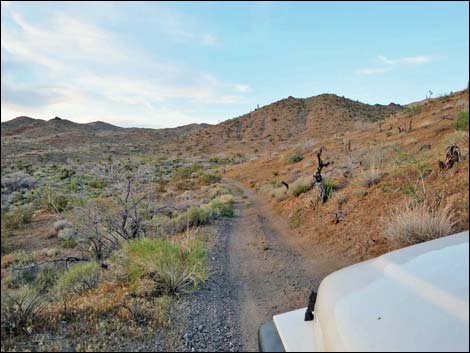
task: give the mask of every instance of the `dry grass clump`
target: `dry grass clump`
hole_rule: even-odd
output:
[[[426,241],[452,234],[456,223],[453,216],[453,210],[450,203],[444,206],[427,202],[420,203],[416,201],[410,201],[399,207],[393,210],[385,221],[385,235],[392,240],[409,245]]]
[[[313,182],[313,180],[312,176],[302,176],[289,185],[289,193],[292,195],[297,196],[304,192],[306,192],[310,190],[312,186]]]
[[[360,184],[364,187],[370,187],[376,184],[381,180],[382,176],[382,174],[379,168],[374,165],[373,165],[368,169],[364,171],[363,171],[360,177]]]

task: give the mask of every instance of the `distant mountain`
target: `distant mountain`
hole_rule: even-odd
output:
[[[190,155],[207,153],[265,151],[288,146],[310,139],[330,134],[339,134],[355,129],[362,124],[382,120],[405,108],[397,104],[381,105],[377,104],[373,105],[366,104],[332,94],[323,94],[308,98],[299,98],[289,97],[257,109],[239,117],[225,121],[217,125],[201,124],[191,124],[174,128],[158,129],[118,127],[102,121],[81,124],[57,117],[47,121],[22,116],[1,124],[2,146],[13,146],[15,151],[27,151],[24,141],[29,144],[33,141],[39,146],[35,148],[46,150],[56,149],[63,150],[76,146],[107,145],[106,151],[118,151],[127,154],[135,150],[158,153],[168,156]],[[8,136],[14,139],[14,144],[3,143]],[[2,158],[7,154],[2,152]]]
[[[209,124],[191,124],[174,128],[160,129],[136,128],[125,128],[116,126],[102,121],[98,121],[87,123],[76,123],[69,120],[58,117],[49,120],[35,119],[25,116],[21,116],[1,123],[2,131],[2,135],[8,136],[23,135],[32,138],[43,138],[52,135],[58,135],[74,133],[86,135],[91,134],[122,133],[120,134],[152,133],[162,137],[171,138],[200,130],[209,127]]]
[[[191,124],[174,128],[162,129],[132,128],[124,128],[100,121],[81,124],[57,117],[49,120],[34,119],[29,117],[21,116],[1,124],[2,151],[1,149],[2,163],[7,159],[14,159],[21,154],[25,160],[33,161],[47,154],[49,159],[60,160],[67,158],[95,159],[104,153],[119,155],[132,155],[138,153],[156,153],[160,147],[169,141],[208,128],[209,124]]]

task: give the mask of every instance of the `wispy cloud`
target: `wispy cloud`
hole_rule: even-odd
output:
[[[393,68],[389,67],[378,67],[374,68],[365,68],[357,70],[357,73],[361,75],[373,75],[382,74],[391,70]]]
[[[432,57],[427,55],[426,56],[420,55],[422,56],[413,56],[405,57],[394,59],[390,59],[384,56],[378,56],[378,60],[380,64],[380,66],[365,68],[360,69],[356,71],[357,74],[366,76],[370,75],[374,75],[383,74],[387,72],[391,71],[401,66],[410,65],[418,65],[427,63],[432,61]]]
[[[106,120],[136,124],[137,120],[131,120],[133,116],[139,116],[138,123],[148,126],[173,126],[198,121],[196,117],[178,107],[189,103],[206,104],[236,104],[247,101],[246,93],[250,91],[250,85],[230,82],[217,78],[212,74],[147,52],[128,41],[124,41],[116,34],[82,18],[73,17],[64,12],[55,12],[46,22],[28,21],[13,3],[4,8],[9,21],[4,25],[2,16],[1,47],[2,53],[2,121],[24,114],[45,118],[57,115],[71,118],[79,121]],[[176,36],[198,39],[203,46],[214,46],[217,42],[216,36],[207,32],[191,32],[180,24],[179,18],[172,12],[172,16],[167,15],[167,29]],[[34,80],[26,80],[19,69],[13,70],[14,65],[30,71]]]

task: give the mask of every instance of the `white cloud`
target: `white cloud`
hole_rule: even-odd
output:
[[[432,58],[429,56],[419,56],[405,57],[397,59],[391,60],[393,59],[389,59],[384,56],[378,56],[379,60],[384,64],[388,65],[407,64],[421,64],[425,63],[430,62]]]
[[[378,59],[381,64],[382,65],[377,67],[363,68],[356,71],[357,74],[366,76],[369,75],[373,75],[382,74],[390,71],[400,66],[409,65],[418,65],[427,63],[433,60],[431,56],[416,56],[404,57],[396,59],[390,59],[384,56],[378,56]]]
[[[373,75],[380,74],[390,71],[392,69],[389,67],[379,67],[377,68],[366,68],[357,70],[357,73],[360,75],[365,75],[365,76],[369,75]]]
[[[160,57],[147,54],[144,50],[132,46],[128,41],[124,42],[122,38],[91,23],[63,13],[56,13],[40,24],[27,21],[13,4],[8,7],[9,25],[2,25],[1,39],[2,57],[2,75],[4,72],[4,63],[19,63],[33,72],[36,78],[34,82],[19,83],[15,78],[17,73],[5,65],[6,74],[2,76],[2,121],[24,114],[42,118],[61,116],[79,121],[106,120],[112,123],[122,122],[127,125],[130,119],[132,124],[144,124],[148,126],[174,126],[192,122],[198,119],[176,108],[171,102],[176,100],[191,104],[235,104],[248,101],[244,94],[251,90],[249,85],[223,81],[206,72],[201,72]],[[191,38],[198,37],[204,45],[214,45],[218,42],[214,35],[207,33],[200,35],[185,31],[178,20],[169,16],[168,27],[176,35]],[[28,92],[43,92],[35,96],[34,104],[28,101]],[[10,87],[4,93],[3,86]]]

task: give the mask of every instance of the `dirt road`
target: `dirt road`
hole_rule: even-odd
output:
[[[314,255],[314,249],[302,248],[295,233],[291,231],[284,220],[273,212],[268,204],[252,191],[237,184],[232,181],[227,182],[240,192],[236,199],[236,216],[233,221],[229,238],[227,251],[229,258],[230,275],[233,282],[237,284],[240,308],[239,327],[242,335],[243,349],[247,351],[254,351],[258,350],[257,341],[257,330],[260,324],[272,319],[273,315],[306,306],[311,289],[317,288],[322,278],[329,273],[336,269],[334,265],[326,263]]]
[[[159,349],[169,348],[178,351],[258,351],[257,331],[259,326],[277,314],[306,306],[310,291],[317,287],[323,277],[338,268],[338,264],[329,264],[324,261],[315,249],[303,247],[296,235],[287,225],[284,219],[275,214],[267,203],[253,192],[233,181],[225,181],[235,192],[235,218],[219,222],[210,257],[211,276],[198,291],[189,296],[183,296],[176,303],[173,309],[175,326],[171,337],[165,337],[168,345]]]

